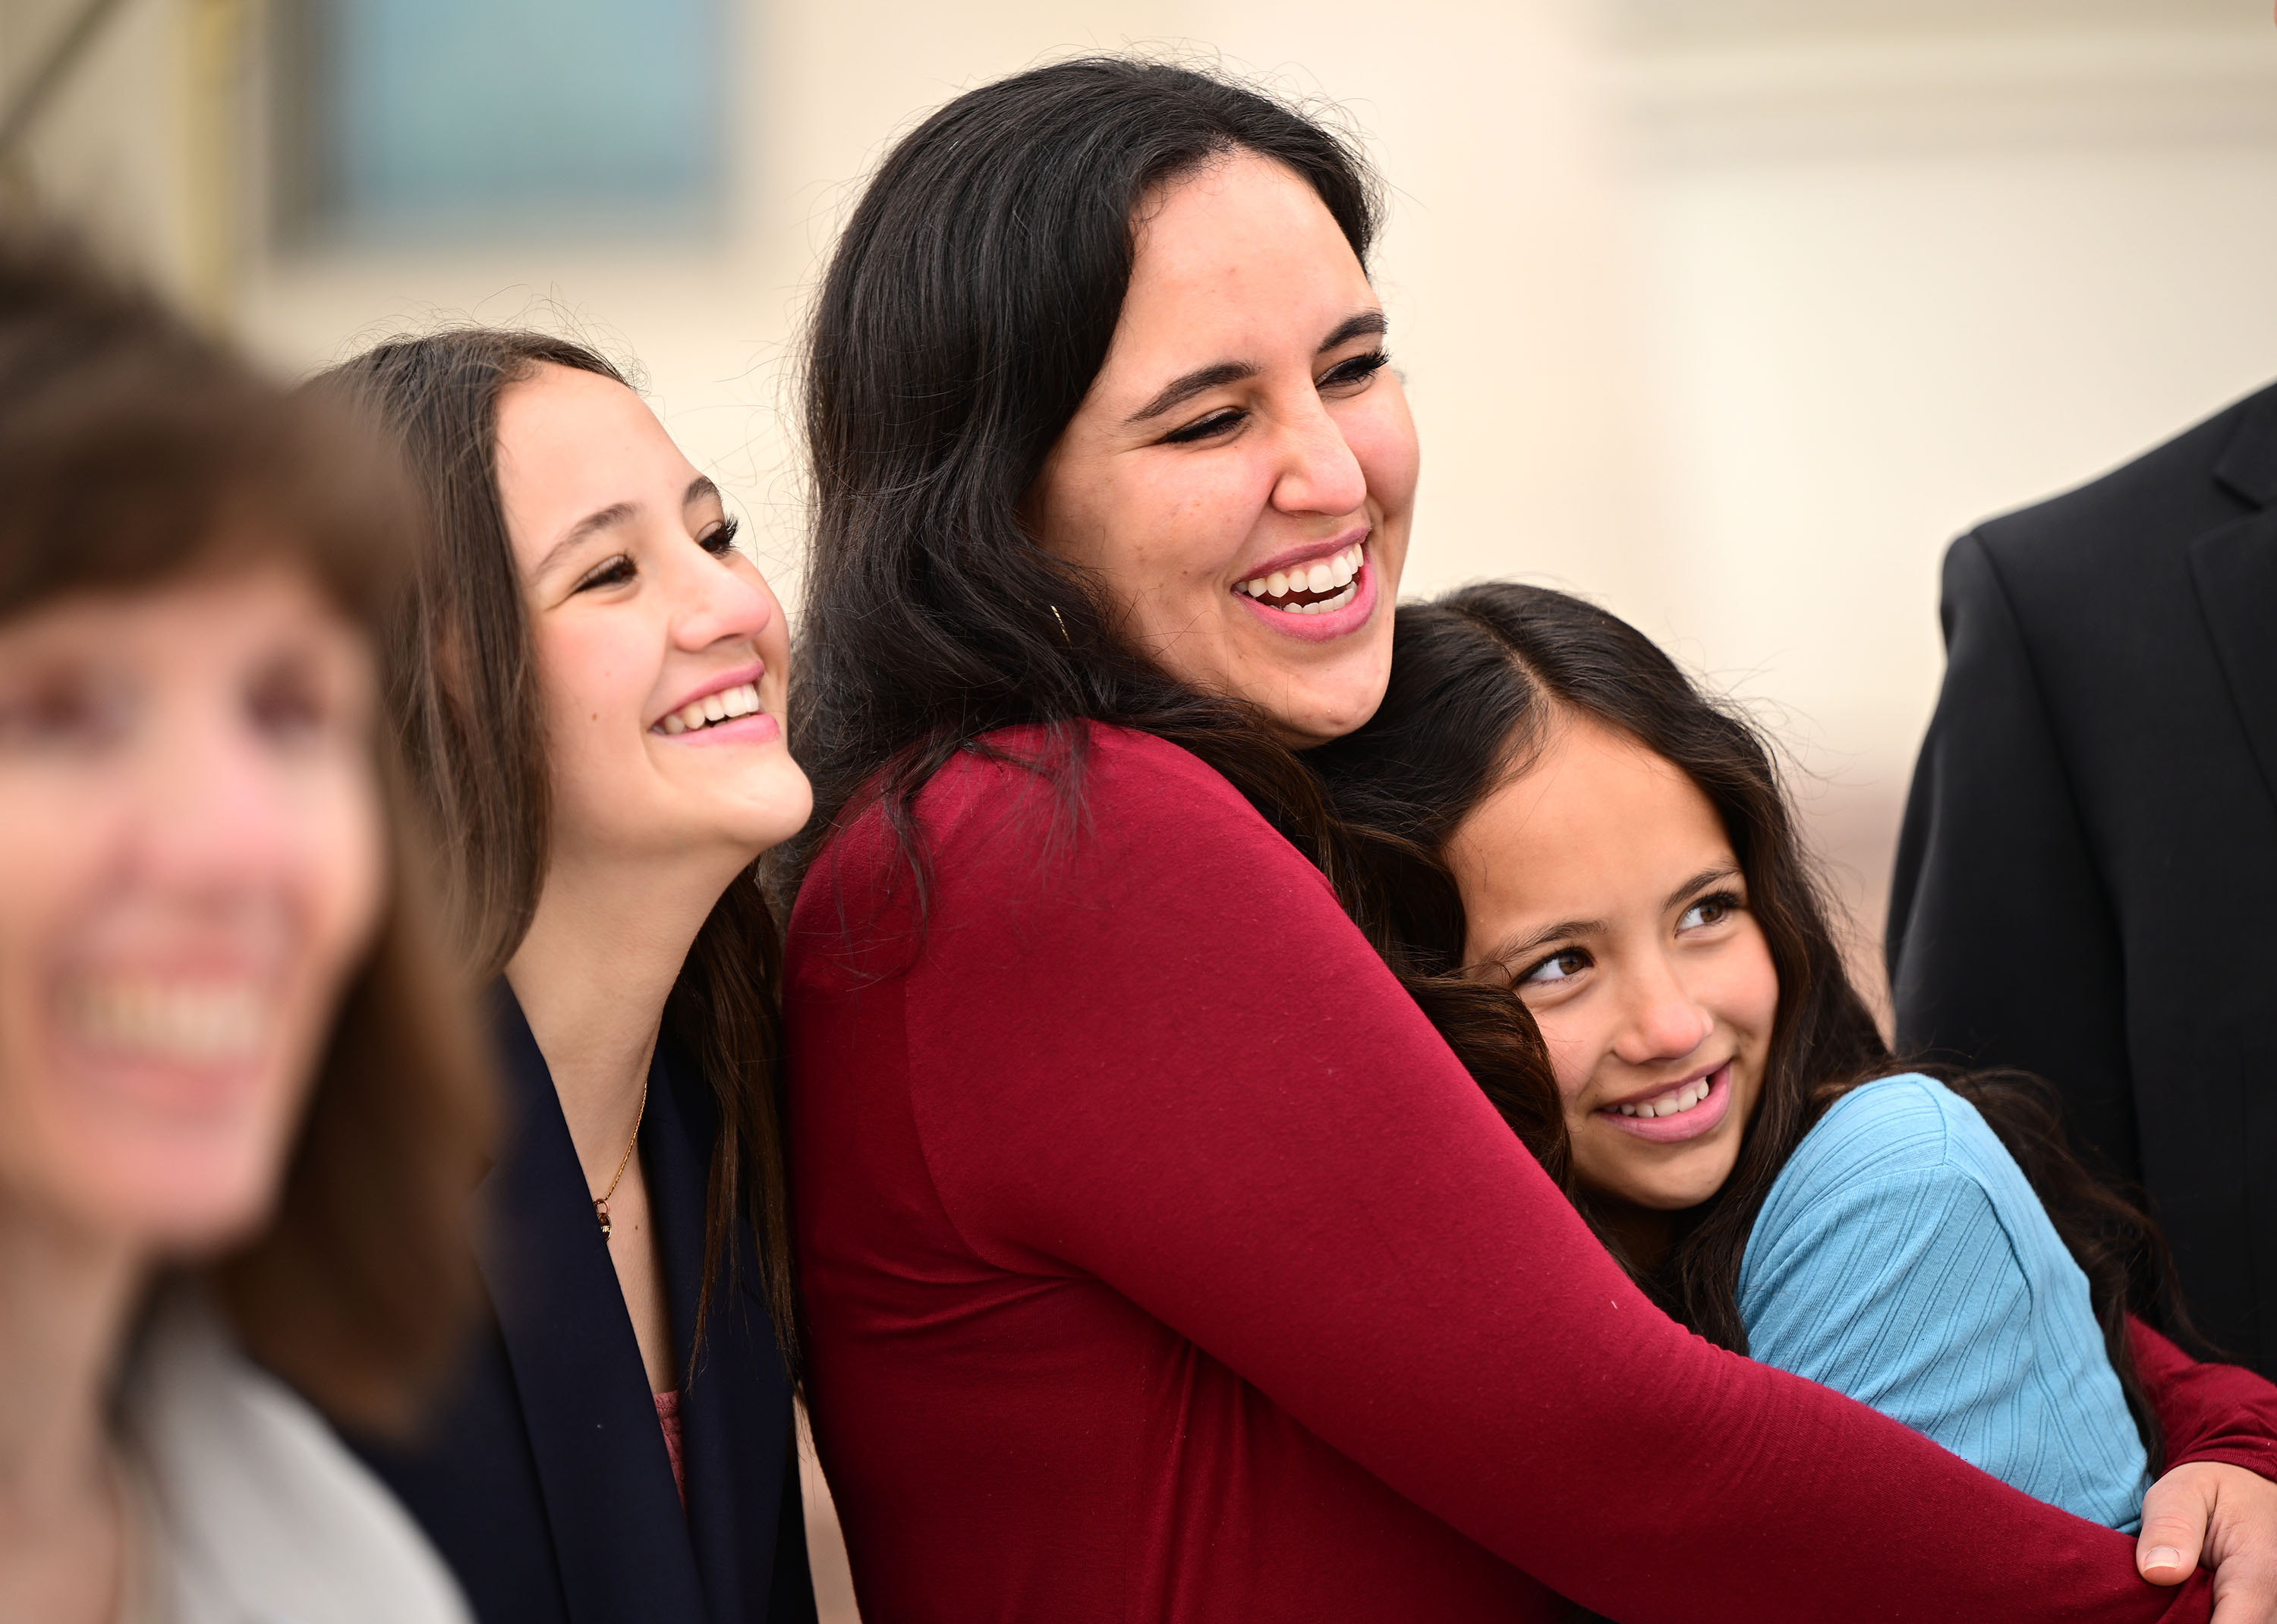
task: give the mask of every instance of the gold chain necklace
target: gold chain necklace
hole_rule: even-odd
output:
[[[613,1234],[613,1226],[608,1203],[620,1184],[636,1148],[648,1097],[648,1081],[644,1076],[640,1105],[637,1111],[633,1132],[610,1185],[592,1203],[605,1243]]]

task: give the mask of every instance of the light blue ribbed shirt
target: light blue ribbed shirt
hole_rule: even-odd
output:
[[[1847,1093],[1815,1125],[1778,1176],[1748,1239],[1739,1282],[1739,1305],[1754,1357],[1846,1393],[1907,1424],[2013,1486],[2091,1521],[2132,1532],[2149,1483],[2145,1453],[2105,1349],[2085,1280],[2020,1170],[1973,1107],[1930,1078],[1910,1074],[1880,1079]]]

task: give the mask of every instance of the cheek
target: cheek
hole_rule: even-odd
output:
[[[302,880],[314,958],[329,984],[337,982],[351,960],[362,955],[377,927],[389,885],[387,825],[376,778],[367,763],[342,763],[324,795],[321,816],[312,822]]]
[[[1165,497],[1127,466],[1104,455],[1064,445],[1055,450],[1029,498],[1040,544],[1055,556],[1104,574],[1114,589],[1128,589],[1123,573],[1135,539],[1148,535],[1157,523],[1153,512]]]
[[[567,823],[575,825],[613,805],[621,796],[633,755],[645,753],[645,706],[655,689],[662,660],[663,635],[647,635],[635,615],[596,616],[585,624],[546,627],[537,641],[548,765],[556,809]]]
[[[1395,386],[1375,391],[1339,421],[1348,443],[1366,477],[1370,497],[1393,522],[1404,520],[1413,504],[1420,475],[1420,446],[1405,397]]]
[[[611,626],[598,618],[593,625],[549,626],[537,636],[536,651],[548,722],[566,733],[565,744],[579,733],[634,710],[644,686],[630,679],[629,656],[633,652]]]
[[[1748,1040],[1758,1044],[1767,1043],[1776,1021],[1780,990],[1776,968],[1760,930],[1750,917],[1747,933],[1735,945],[1730,980],[1722,998],[1727,1021]]]
[[[389,831],[376,771],[361,752],[348,747],[324,762],[306,763],[285,790],[290,800],[278,822],[291,833],[280,845],[276,884],[290,900],[289,957],[279,983],[281,1048],[265,1078],[257,1112],[267,1143],[289,1133],[346,983],[370,949],[387,899],[390,881]]]
[[[0,1078],[23,1080],[43,1074],[42,1037],[49,1027],[51,978],[58,972],[55,956],[74,920],[84,916],[101,891],[104,852],[112,846],[101,785],[87,785],[85,793],[57,793],[59,786],[14,774],[0,774]],[[0,1158],[26,1146],[26,1117],[34,1104],[13,1089],[0,1091]]]
[[[50,925],[73,914],[72,899],[87,896],[96,885],[106,853],[116,848],[114,810],[121,809],[120,785],[74,775],[0,772],[0,944],[11,945],[42,934]]]
[[[1184,456],[1155,454],[1105,459],[1095,468],[1078,468],[1072,460],[1047,470],[1035,502],[1042,544],[1057,556],[1100,572],[1111,592],[1144,610],[1152,600],[1219,590],[1270,502],[1275,474],[1266,454],[1237,448]]]
[[[1570,1112],[1602,1059],[1607,1046],[1579,1011],[1554,1011],[1547,1013],[1536,1012],[1536,1024],[1548,1051],[1561,1098]]]
[[[1259,457],[1224,453],[1159,463],[1122,512],[1120,526],[1100,565],[1133,592],[1220,591],[1268,505],[1274,486],[1273,470]]]

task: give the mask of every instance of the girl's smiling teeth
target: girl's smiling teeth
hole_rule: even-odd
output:
[[[1600,1108],[1608,1112],[1629,1117],[1658,1118],[1678,1115],[1694,1109],[1707,1099],[1712,1089],[1715,1074],[1710,1073],[1663,1095],[1640,1102]]]
[[[666,715],[654,728],[668,735],[697,731],[718,723],[735,719],[758,711],[761,707],[756,683],[745,683],[715,692]]]
[[[1276,600],[1268,605],[1291,614],[1320,614],[1343,608],[1352,601],[1358,590],[1354,583],[1365,563],[1365,543],[1356,543],[1339,552],[1307,565],[1249,579],[1234,588],[1259,600]]]

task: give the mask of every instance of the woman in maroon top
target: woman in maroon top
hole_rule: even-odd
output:
[[[2030,1500],[1862,1406],[1692,1338],[1651,1307],[1585,1228],[1478,1086],[1537,1058],[1485,1043],[1522,1020],[1508,993],[1426,989],[1466,1041],[1467,1071],[1370,944],[1348,846],[1294,751],[1358,727],[1382,694],[1419,459],[1364,261],[1375,216],[1366,171],[1344,141],[1249,90],[1161,65],[1088,60],[1042,69],[961,96],[899,144],[855,213],[824,285],[807,362],[818,516],[796,741],[828,815],[799,897],[789,942],[793,1185],[818,1437],[870,1620],[1496,1620],[1556,1617],[1559,1594],[1623,1620],[2202,1619],[2219,1588],[2224,1624],[2269,1616],[2277,1527],[2272,1390],[2140,1339],[2175,1468],[2146,1512],[2142,1579],[2124,1538]],[[2191,1578],[2209,1512],[2215,1579]]]

